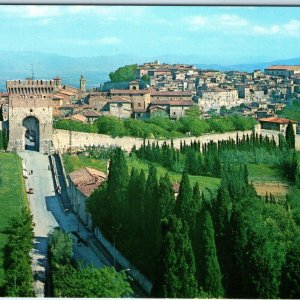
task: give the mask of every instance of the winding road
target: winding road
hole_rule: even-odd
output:
[[[56,193],[51,170],[49,170],[49,161],[48,156],[34,151],[23,151],[18,153],[22,159],[28,174],[28,179],[26,179],[26,189],[33,188],[33,194],[28,194],[28,198],[31,211],[33,215],[34,229],[34,246],[31,253],[32,259],[32,267],[35,280],[34,285],[34,289],[36,297],[44,297],[51,296],[47,278],[48,266],[47,251],[49,235],[55,227],[59,227],[66,232],[77,232],[79,227],[79,233],[83,240],[88,240],[93,237],[92,233],[86,230],[84,226],[78,222],[77,216],[68,210],[64,210]],[[106,265],[110,265],[107,259],[100,253],[96,253],[89,247],[83,244],[78,245],[76,236],[72,233],[71,236],[74,241],[73,253],[75,258],[80,258],[84,264],[91,264],[97,267],[101,267]]]

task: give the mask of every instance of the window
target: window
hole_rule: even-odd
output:
[[[31,110],[30,108],[30,112],[33,112],[32,108]]]
[[[138,107],[141,107],[141,103],[138,103]]]

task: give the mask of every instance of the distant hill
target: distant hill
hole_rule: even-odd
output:
[[[0,91],[4,91],[6,79],[24,79],[31,76],[31,64],[33,64],[35,78],[44,79],[50,79],[56,76],[61,77],[64,84],[72,85],[78,87],[80,75],[83,74],[87,80],[87,87],[99,87],[99,84],[109,80],[109,72],[113,71],[122,66],[135,63],[140,64],[158,59],[161,62],[173,64],[176,63],[182,63],[193,64],[199,68],[208,69],[214,69],[223,71],[227,70],[252,71],[255,69],[259,69],[263,70],[266,66],[277,64],[296,65],[300,65],[300,57],[291,59],[267,62],[247,64],[226,65],[205,63],[206,59],[200,56],[192,55],[181,56],[175,55],[163,55],[159,57],[153,57],[137,56],[126,54],[111,55],[92,57],[71,57],[60,55],[45,53],[34,52],[0,51]]]

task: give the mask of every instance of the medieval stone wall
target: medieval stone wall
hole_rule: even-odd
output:
[[[75,150],[84,148],[86,146],[91,145],[107,147],[113,146],[117,146],[121,147],[124,151],[130,151],[134,145],[138,148],[142,145],[143,139],[131,137],[114,138],[110,136],[101,134],[91,133],[78,132],[56,129],[53,135],[53,141],[55,149],[62,153],[67,151],[71,148]],[[206,134],[199,137],[194,137],[178,138],[173,140],[174,148],[180,148],[180,142],[190,144],[191,141],[198,141],[202,144],[212,141],[216,142],[222,140],[226,140],[230,138],[236,139],[237,135],[241,138],[245,133],[250,135],[253,131],[239,131],[235,132],[232,132],[216,134]],[[273,135],[277,142],[279,131],[261,130],[260,129],[260,133],[264,136],[268,135],[271,139]],[[296,149],[300,151],[300,135],[296,135]],[[170,144],[172,140],[159,140],[158,142],[160,145],[164,143]],[[156,141],[153,139],[149,139],[150,142]]]

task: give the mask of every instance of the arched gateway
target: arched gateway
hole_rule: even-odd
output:
[[[39,121],[36,117],[30,116],[24,119],[22,123],[23,129],[22,127],[23,135],[23,145],[22,145],[25,150],[39,151]]]
[[[52,123],[52,116],[53,112],[52,101],[52,94],[42,94],[36,93],[32,94],[12,93],[9,93],[9,139],[8,150],[16,151],[29,150],[39,151],[43,153],[49,153],[53,150],[52,137],[53,132]],[[30,83],[32,87],[42,84],[38,81],[33,80]],[[16,83],[16,85],[22,85],[22,81]]]

